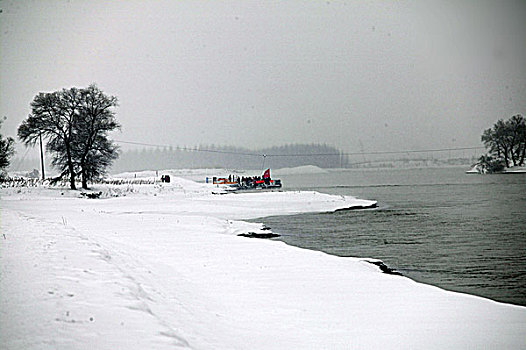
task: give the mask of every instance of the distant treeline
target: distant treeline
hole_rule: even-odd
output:
[[[193,148],[172,147],[160,148],[147,148],[139,150],[124,151],[114,163],[111,172],[116,173],[128,171],[187,168],[213,168],[250,169],[295,167],[305,165],[313,165],[323,168],[331,168],[348,167],[349,163],[348,157],[335,147],[324,144],[291,144],[283,146],[254,150],[238,147],[233,147],[209,145],[203,145]]]
[[[447,152],[441,152],[425,154],[417,153],[409,155],[379,155],[343,154],[337,148],[323,144],[291,144],[283,146],[254,150],[238,147],[222,147],[211,145],[205,145],[187,148],[192,150],[186,150],[182,147],[150,148],[120,152],[119,158],[115,160],[110,172],[114,174],[128,171],[157,170],[185,168],[218,168],[262,170],[268,167],[275,169],[287,167],[295,167],[305,165],[314,165],[324,168],[378,168],[453,165],[464,165],[469,166],[476,162],[476,153],[470,155],[468,151]],[[22,159],[14,158],[9,171],[23,172],[19,175],[39,178],[40,159]],[[57,176],[57,170],[52,168],[46,156],[46,176]]]

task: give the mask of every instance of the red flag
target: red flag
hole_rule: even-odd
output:
[[[268,169],[264,172],[263,177],[263,179],[267,179],[268,177],[270,180],[270,169]]]

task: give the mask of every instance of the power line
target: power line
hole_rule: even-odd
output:
[[[175,147],[171,145],[166,145],[146,143],[118,140],[114,140],[115,142],[125,144],[139,145],[153,147],[171,148],[177,150],[193,152],[200,152],[215,153],[239,155],[261,157],[265,158],[268,157],[300,157],[323,156],[344,156],[367,155],[375,155],[398,154],[418,153],[441,152],[484,149],[482,146],[474,147],[462,147],[450,148],[434,149],[412,150],[390,151],[357,152],[326,153],[292,154],[267,154],[243,152],[215,150],[197,148],[179,147]]]

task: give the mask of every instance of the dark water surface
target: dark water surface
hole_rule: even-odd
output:
[[[447,289],[483,296],[499,301],[526,306],[526,174],[474,175],[464,174],[465,168],[428,168],[424,169],[352,170],[331,171],[325,174],[315,174],[280,176],[287,190],[314,190],[330,194],[351,195],[360,198],[378,200],[379,209],[269,217],[253,221],[263,222],[282,235],[281,240],[289,244],[341,256],[368,257],[380,259],[412,279]]]

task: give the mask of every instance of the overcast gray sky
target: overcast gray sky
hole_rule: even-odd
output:
[[[1,57],[0,115],[7,117],[1,133],[14,136],[18,126],[30,111],[29,103],[39,91],[52,91],[71,86],[83,87],[95,82],[104,92],[119,97],[117,116],[123,131],[113,135],[117,139],[138,142],[187,146],[200,144],[233,145],[253,148],[290,143],[328,143],[348,151],[373,151],[480,146],[480,134],[498,119],[526,112],[526,1],[247,1],[1,1],[0,5]]]

